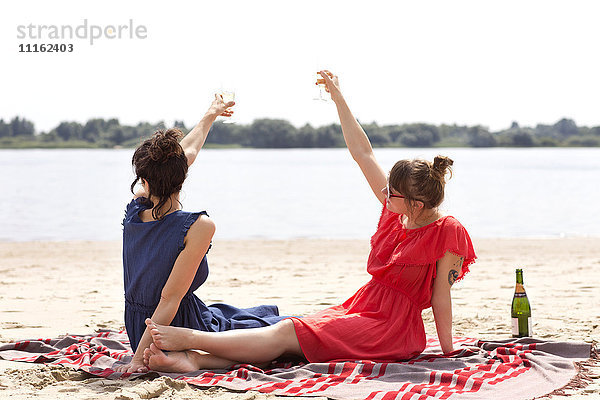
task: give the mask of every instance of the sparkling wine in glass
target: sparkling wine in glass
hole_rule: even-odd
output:
[[[326,90],[325,79],[318,73],[316,73],[316,80],[315,84],[318,88],[314,99],[312,100],[328,101],[330,99]]]

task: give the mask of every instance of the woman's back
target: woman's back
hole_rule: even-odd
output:
[[[134,200],[127,206],[126,213],[123,223],[123,254],[125,301],[138,306],[155,308],[160,300],[161,292],[171,272],[173,266],[179,254],[184,247],[184,239],[191,225],[197,220],[200,215],[207,215],[205,211],[192,213],[179,210],[166,215],[163,219],[158,221],[142,222],[138,214],[147,208],[142,204],[143,200],[139,198]],[[200,264],[191,286],[186,295],[191,293],[206,281],[208,274],[208,264],[205,256]]]
[[[184,239],[191,225],[197,220],[200,215],[206,215],[205,211],[192,213],[179,210],[169,214],[159,221],[142,222],[138,214],[148,208],[142,205],[142,199],[133,200],[127,207],[125,218],[123,222],[123,255],[125,300],[129,302],[148,307],[156,307],[160,299],[161,292],[168,278],[176,259],[184,246]],[[208,263],[204,256],[188,293],[194,292],[208,277]]]
[[[132,345],[137,342],[132,336],[141,336],[145,328],[143,322],[147,314],[151,314],[159,303],[162,290],[168,279],[175,261],[184,247],[185,236],[193,223],[202,215],[207,215],[206,212],[187,212],[179,210],[168,214],[161,220],[145,222],[140,218],[139,213],[147,209],[142,198],[132,200],[128,205],[123,223],[123,250],[124,284],[126,308],[125,318],[133,327],[133,332],[128,325],[128,332]],[[207,260],[205,255],[199,266],[192,283],[183,299],[188,297],[206,281],[209,272]],[[137,317],[140,313],[145,315]]]

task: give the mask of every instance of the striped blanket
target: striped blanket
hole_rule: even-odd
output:
[[[199,387],[218,386],[235,390],[251,390],[285,396],[324,396],[335,399],[511,399],[528,399],[554,392],[568,385],[576,386],[586,382],[585,369],[579,366],[591,357],[592,347],[585,343],[548,342],[529,338],[519,339],[486,341],[469,338],[455,338],[456,351],[449,355],[441,355],[437,339],[429,338],[425,352],[418,357],[409,361],[394,363],[376,363],[367,361],[297,364],[277,362],[265,370],[241,363],[228,370],[200,371],[184,374],[160,374],[185,381]],[[90,335],[71,335],[55,339],[28,340],[0,345],[0,358],[7,360],[65,365],[80,369],[94,375],[110,379],[137,377],[142,374],[121,374],[114,371],[115,366],[128,361],[132,355],[125,332],[100,331]]]

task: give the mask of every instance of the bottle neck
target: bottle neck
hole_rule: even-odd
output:
[[[518,283],[517,283],[515,287],[515,293],[518,294],[524,294],[525,292],[525,290],[522,284]]]
[[[519,284],[523,285],[523,275],[522,270],[517,270],[516,275],[516,283]]]
[[[523,274],[521,269],[516,270],[516,280],[515,293],[518,294],[524,294],[525,290],[523,284]]]

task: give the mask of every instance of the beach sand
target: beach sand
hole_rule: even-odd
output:
[[[570,239],[474,239],[478,259],[467,276],[453,287],[454,334],[491,339],[510,338],[510,305],[514,289],[515,267],[523,268],[525,285],[532,307],[533,333],[535,337],[557,340],[600,341],[600,238]],[[0,243],[0,343],[23,339],[90,333],[99,328],[121,329],[123,325],[123,299],[120,242],[32,242],[28,243]],[[209,255],[210,275],[208,281],[195,293],[207,303],[224,302],[242,307],[263,304],[277,304],[282,315],[303,315],[343,301],[370,279],[365,268],[369,249],[369,240],[311,240],[267,241],[259,240],[227,241],[215,240]],[[0,398],[23,399],[138,399],[142,398],[175,399],[260,399],[275,397],[256,393],[240,393],[218,388],[200,389],[164,377],[152,380],[114,381],[98,378],[63,367],[0,361]],[[574,399],[600,398],[600,370],[595,366],[593,384],[574,392]],[[430,309],[423,312],[428,334],[436,334]]]

